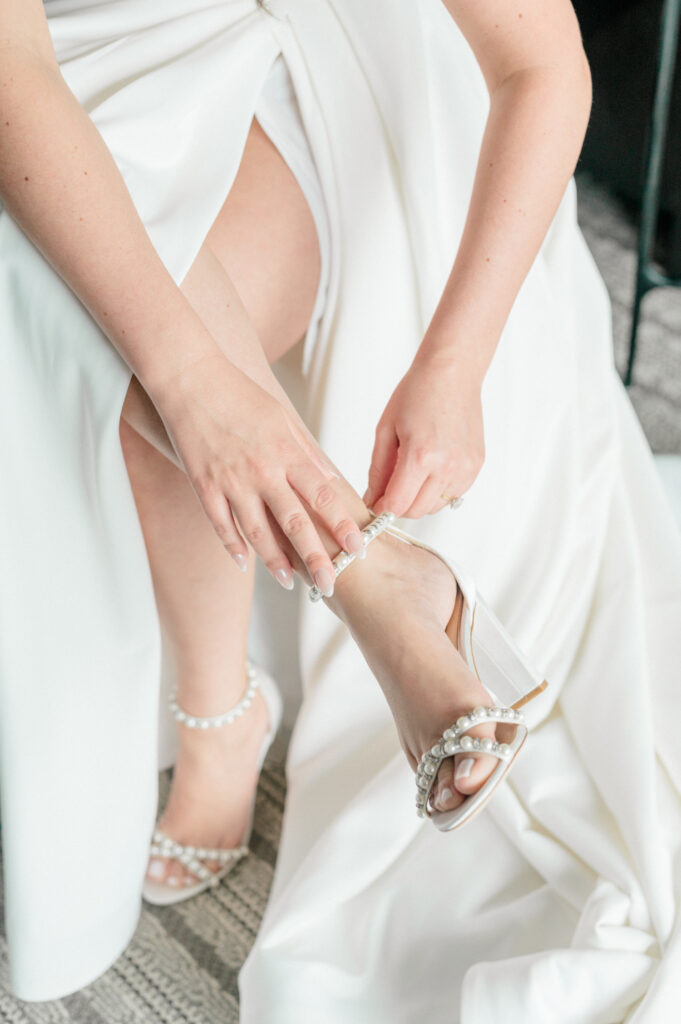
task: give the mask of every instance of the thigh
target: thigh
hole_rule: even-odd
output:
[[[311,317],[319,283],[321,260],[316,226],[309,206],[296,178],[273,143],[254,118],[236,178],[195,259],[180,287],[224,351],[242,370],[271,390],[274,382],[266,367],[303,338]],[[177,461],[160,418],[137,378],[133,376],[123,407],[122,419],[173,461]],[[251,337],[243,337],[243,331],[230,330],[232,317],[244,308],[254,328]]]
[[[273,362],[300,340],[308,327],[316,299],[321,267],[320,248],[315,222],[306,198],[295,176],[269,137],[254,117],[236,179],[206,238],[207,244],[231,280],[253,323],[268,361]]]

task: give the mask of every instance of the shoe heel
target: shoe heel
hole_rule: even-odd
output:
[[[514,708],[520,708],[546,689],[548,683],[520,649],[506,629],[480,595],[476,594],[472,610],[466,609],[469,613],[463,616],[461,627],[462,634],[460,648],[465,654],[467,661],[482,683],[499,702]]]

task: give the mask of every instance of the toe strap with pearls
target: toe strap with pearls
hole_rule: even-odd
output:
[[[420,759],[415,778],[417,791],[416,800],[417,813],[419,817],[429,816],[428,799],[442,761],[458,753],[469,753],[488,754],[496,757],[501,761],[511,761],[527,731],[523,714],[518,709],[497,705],[487,707],[479,706],[457,719],[456,723],[444,731],[442,735],[435,745],[424,753]],[[500,743],[490,737],[472,737],[466,734],[468,730],[487,722],[496,722],[517,726],[515,737],[512,743]]]
[[[224,873],[224,869],[231,863],[240,859],[248,853],[248,846],[243,845],[229,849],[217,849],[180,844],[157,828],[153,834],[150,854],[170,859],[175,859],[195,875],[202,881],[209,881],[213,884],[217,884]],[[217,871],[212,871],[201,861],[211,861],[218,862],[222,867]]]

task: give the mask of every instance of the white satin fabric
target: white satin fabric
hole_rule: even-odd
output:
[[[409,529],[466,566],[501,619],[551,682],[547,692],[527,706],[532,733],[511,775],[487,808],[459,833],[442,834],[413,814],[413,780],[382,695],[341,623],[298,590],[302,702],[288,755],[288,801],[274,883],[265,919],[240,978],[243,1023],[410,1024],[417,1020],[517,1024],[660,1024],[675,1019],[679,997],[681,793],[678,668],[681,652],[681,541],[640,428],[612,364],[608,294],[576,223],[573,180],[518,296],[483,387],[487,461],[460,510],[421,520]],[[251,1],[47,0],[49,23],[64,75],[111,147],[154,244],[176,281],[182,281],[233,179],[260,89],[276,53],[285,53],[327,204],[331,249],[329,288],[315,343],[288,360],[308,423],[349,479],[363,491],[377,420],[392,390],[409,364],[446,280],[463,226],[488,104],[484,82],[470,49],[438,0],[269,0],[270,18]],[[23,999],[51,998],[80,987],[105,970],[125,946],[135,927],[156,802],[157,730],[161,645],[148,564],[118,439],[118,419],[130,372],[81,305],[5,212],[0,215],[0,427],[3,443],[0,617],[2,805],[12,986]],[[274,650],[280,624],[255,610],[262,651]]]

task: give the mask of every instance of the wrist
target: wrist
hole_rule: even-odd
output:
[[[137,373],[140,382],[157,407],[165,404],[181,391],[192,372],[202,364],[207,365],[214,360],[222,364],[230,363],[211,335],[196,337],[195,329],[191,341],[186,335],[178,340],[175,336],[160,337],[154,351]]]
[[[434,331],[428,330],[413,361],[413,367],[427,367],[431,372],[455,375],[459,385],[467,385],[472,389],[480,390],[493,353],[480,339],[468,337],[464,338],[454,332]]]

